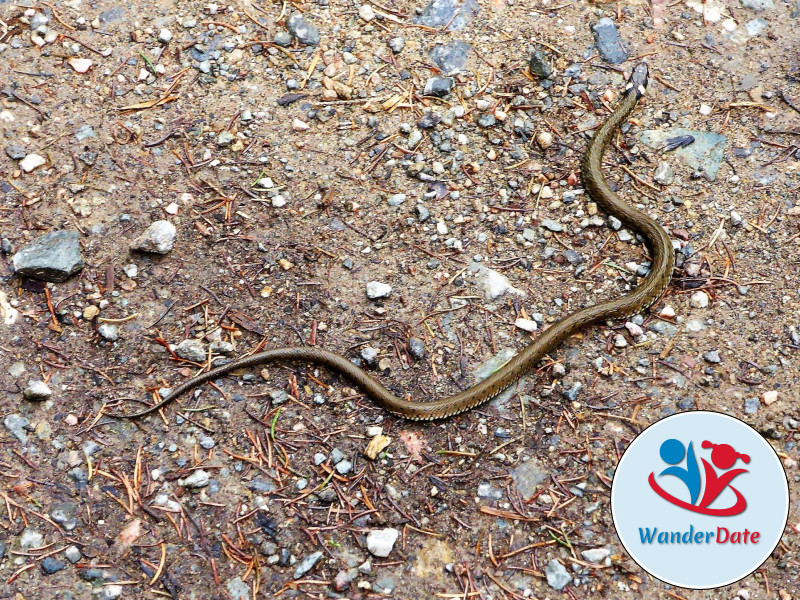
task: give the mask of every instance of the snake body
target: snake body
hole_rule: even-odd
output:
[[[614,111],[595,133],[582,160],[581,169],[585,189],[601,208],[644,238],[652,256],[650,272],[636,288],[624,295],[574,312],[547,328],[532,342],[492,375],[460,393],[430,402],[418,402],[399,398],[363,370],[341,355],[314,347],[287,347],[268,350],[236,360],[185,381],[161,401],[137,413],[116,416],[135,419],[157,411],[191,389],[235,370],[280,361],[293,361],[318,364],[330,368],[351,380],[378,404],[390,412],[405,419],[423,421],[442,419],[465,412],[491,399],[515,382],[569,337],[590,325],[609,318],[624,318],[646,309],[658,299],[670,282],[674,261],[674,253],[668,235],[658,223],[642,212],[620,200],[607,184],[601,172],[602,157],[613,135],[632,111],[645,90],[648,72],[647,65],[642,63],[634,68],[625,92]]]

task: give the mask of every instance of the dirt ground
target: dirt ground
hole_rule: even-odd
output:
[[[0,384],[3,393],[0,435],[0,598],[559,598],[800,598],[797,555],[800,517],[794,504],[782,542],[759,571],[724,589],[700,592],[673,588],[647,575],[624,551],[611,523],[610,486],[618,456],[644,426],[676,411],[710,409],[737,416],[764,434],[783,461],[796,500],[800,341],[800,101],[799,4],[777,0],[606,4],[499,0],[458,3],[442,23],[432,19],[423,2],[145,2],[0,0],[0,168],[2,256]],[[677,240],[679,263],[665,296],[639,319],[606,323],[573,338],[504,398],[442,423],[416,424],[391,416],[335,374],[305,364],[285,364],[235,373],[139,422],[119,421],[104,413],[138,408],[218,360],[270,347],[311,343],[364,363],[388,388],[424,401],[473,384],[475,371],[494,356],[522,347],[544,327],[581,306],[623,293],[646,267],[646,247],[608,220],[581,191],[578,162],[590,135],[621,94],[628,71],[643,57],[651,64],[651,89],[606,156],[606,175],[625,200],[643,205]],[[13,255],[42,234],[61,229],[77,232],[84,267],[65,281],[46,283],[14,273]],[[176,226],[175,246],[161,254],[130,250],[135,239],[160,219]],[[626,61],[599,54],[592,28],[605,16],[618,28]],[[694,132],[695,144],[668,153],[643,133],[678,129]],[[424,93],[429,78],[442,77],[442,47],[457,70],[448,94]],[[529,70],[534,50],[553,72],[544,80]],[[287,36],[287,21],[297,13],[318,30],[318,39],[301,23]],[[573,580],[554,586],[553,559]],[[38,379],[49,388],[35,399]],[[703,142],[716,148],[694,155]]]

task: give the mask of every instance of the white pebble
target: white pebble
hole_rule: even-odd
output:
[[[690,305],[694,308],[704,308],[708,307],[709,303],[709,296],[703,291],[699,291],[691,295],[690,301]]]

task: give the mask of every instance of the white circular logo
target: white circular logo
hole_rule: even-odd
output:
[[[648,573],[669,584],[684,588],[707,589],[728,585],[752,573],[768,558],[779,542],[787,522],[789,506],[788,482],[778,456],[766,440],[747,424],[722,413],[694,411],[670,416],[650,426],[629,445],[616,469],[611,492],[612,517],[618,534],[627,552]]]

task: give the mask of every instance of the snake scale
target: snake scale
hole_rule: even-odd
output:
[[[620,220],[625,226],[641,235],[645,240],[652,257],[650,272],[637,287],[625,295],[575,311],[544,330],[539,336],[492,375],[457,394],[429,402],[418,402],[399,398],[344,356],[317,347],[287,347],[268,350],[236,360],[185,381],[159,402],[139,412],[109,416],[136,419],[157,411],[197,386],[238,369],[280,361],[293,361],[322,365],[347,377],[377,403],[391,413],[406,419],[424,421],[442,419],[468,411],[489,400],[511,385],[569,337],[590,325],[609,318],[625,318],[646,309],[658,299],[670,282],[674,261],[674,252],[668,235],[658,223],[642,212],[620,200],[607,184],[601,172],[602,158],[614,134],[634,109],[647,84],[648,70],[646,63],[641,63],[634,68],[623,96],[614,111],[596,131],[582,160],[581,169],[585,190],[604,211]]]

